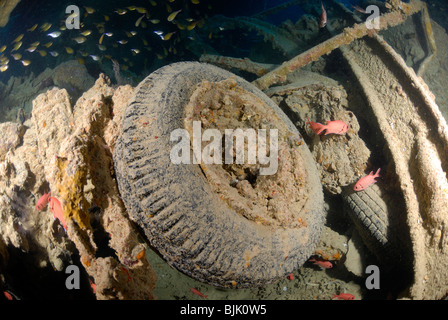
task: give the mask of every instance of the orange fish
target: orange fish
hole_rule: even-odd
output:
[[[207,299],[208,297],[208,295],[205,295],[201,293],[201,292],[194,288],[190,288],[190,291],[195,294],[202,297]]]
[[[137,260],[141,260],[145,255],[145,249],[144,249],[138,253],[136,257]]]
[[[330,121],[327,120],[325,125],[311,121],[308,118],[306,124],[309,124],[311,128],[315,134],[320,135],[325,129],[326,131],[325,135],[330,134],[338,134],[340,135],[346,133],[348,130],[348,125],[344,122],[340,120]]]
[[[322,28],[326,26],[327,22],[327,14],[322,2],[321,3],[321,11],[322,9],[321,15],[319,19],[319,28]]]
[[[329,269],[333,268],[333,264],[329,261],[325,260],[317,260],[314,258],[312,258],[307,261],[312,262],[313,262],[314,265],[317,265],[323,269]]]
[[[56,198],[52,197],[51,197],[49,201],[50,203],[50,209],[53,214],[54,218],[59,220],[61,223],[65,231],[67,230],[63,212],[61,204]]]
[[[333,299],[338,298],[338,300],[353,300],[355,299],[354,295],[346,293],[341,293],[337,295],[335,295],[331,298]]]
[[[51,192],[47,192],[49,193],[44,193],[39,199],[36,205],[36,210],[42,210],[46,207],[51,195]]]
[[[357,191],[365,190],[367,188],[372,184],[378,182],[374,179],[381,176],[379,174],[379,173],[381,169],[380,167],[374,175],[372,170],[369,174],[359,179],[354,186],[354,190]]]

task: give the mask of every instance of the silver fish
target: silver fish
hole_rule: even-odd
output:
[[[56,38],[60,36],[61,34],[61,32],[59,31],[55,31],[55,32],[50,33],[47,35],[53,38]]]

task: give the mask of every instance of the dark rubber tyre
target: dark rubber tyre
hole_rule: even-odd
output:
[[[343,192],[344,206],[345,210],[348,214],[353,222],[367,248],[382,262],[389,262],[399,256],[397,246],[397,240],[393,233],[390,220],[395,213],[391,205],[387,202],[385,192],[376,184],[375,184],[362,191],[356,192],[348,188]]]
[[[262,286],[279,279],[301,266],[313,252],[321,234],[325,214],[321,182],[312,156],[306,145],[300,146],[301,155],[306,165],[307,181],[310,190],[307,203],[302,210],[306,212],[307,226],[302,228],[275,228],[258,224],[245,218],[228,207],[212,190],[199,165],[175,165],[170,160],[170,150],[174,143],[169,141],[172,130],[183,128],[184,109],[197,84],[204,80],[214,82],[234,77],[240,87],[260,98],[284,122],[291,132],[299,133],[287,116],[261,91],[245,80],[215,66],[194,62],[182,62],[166,66],[152,73],[138,85],[123,118],[122,130],[118,138],[114,153],[114,161],[120,193],[131,219],[142,229],[150,243],[170,265],[193,278],[216,286],[238,288]]]

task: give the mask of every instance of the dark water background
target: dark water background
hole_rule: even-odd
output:
[[[122,71],[137,81],[143,76],[163,65],[178,61],[198,60],[200,53],[218,53],[235,57],[249,56],[251,47],[262,42],[262,37],[253,31],[235,30],[229,31],[209,22],[211,17],[222,15],[227,17],[254,16],[266,10],[288,2],[279,0],[215,1],[201,0],[199,4],[192,4],[190,0],[153,0],[158,5],[154,6],[148,0],[124,1],[89,0],[85,1],[48,1],[22,0],[12,12],[8,23],[4,28],[0,28],[0,46],[7,45],[6,49],[0,56],[9,58],[8,69],[0,74],[0,81],[6,83],[11,76],[26,76],[33,72],[36,76],[48,67],[52,68],[67,60],[79,59],[93,76],[97,76],[100,72],[110,71],[112,66],[111,59],[116,59],[122,67]],[[320,9],[320,1],[304,1],[305,6],[297,4],[262,18],[267,22],[277,26],[289,19],[294,23],[305,13],[318,16]],[[82,26],[80,30],[64,30],[59,38],[53,39],[46,34],[58,31],[60,26],[64,25],[67,15],[64,11],[69,4],[79,6]],[[201,28],[197,26],[192,30],[179,30],[178,26],[166,19],[169,14],[167,5],[174,11],[182,9],[175,20],[186,26],[190,23],[188,19],[203,20]],[[136,27],[135,22],[143,15],[135,10],[129,10],[130,5],[147,9],[151,19],[158,19],[161,23],[153,24],[145,18],[146,28]],[[108,49],[101,51],[97,46],[102,33],[97,26],[104,22],[104,32],[113,32],[113,37],[103,37],[103,45]],[[84,30],[92,30],[92,34],[86,37],[87,41],[80,45],[71,39],[78,37]],[[265,62],[272,61],[278,63],[286,59],[266,50]],[[24,34],[19,50],[12,52],[13,42],[20,34]],[[176,32],[169,41],[164,41],[153,31],[162,31],[166,34]],[[36,51],[30,52],[25,50],[38,40],[40,43]],[[44,23],[52,23],[51,29],[45,31],[39,30]],[[16,61],[10,54],[20,53],[23,57]],[[125,15],[120,15],[115,11],[120,8],[128,11]],[[125,32],[137,31],[137,35],[129,38]],[[93,8],[96,12],[87,15],[85,7]],[[27,60],[32,63],[28,66],[23,66],[20,60]],[[69,54],[65,51],[65,47],[73,48],[74,54]],[[52,41],[53,45],[47,49],[42,45]],[[94,61],[89,55],[98,56],[102,60]],[[121,40],[127,40],[128,44],[122,45],[116,43]],[[27,30],[37,23],[37,28],[31,32]],[[133,54],[131,49],[141,50],[139,54]],[[59,56],[53,57],[49,52],[57,52]],[[211,47],[219,52],[209,52]],[[350,2],[346,1],[346,6],[350,8]],[[109,21],[105,21],[105,15],[109,16]],[[38,51],[45,51],[44,57]],[[350,1],[353,5],[359,1]]]
[[[90,74],[96,78],[101,71],[111,76],[112,70],[111,58],[117,60],[124,75],[136,82],[159,67],[176,61],[198,60],[202,53],[211,53],[237,57],[251,57],[256,49],[255,61],[265,63],[280,63],[288,58],[270,49],[269,44],[261,45],[263,38],[255,31],[242,28],[230,30],[213,22],[215,17],[221,15],[228,17],[257,17],[260,13],[291,1],[273,0],[246,0],[212,1],[200,0],[200,4],[194,4],[189,0],[155,0],[151,3],[147,0],[124,1],[116,0],[57,1],[53,0],[42,1],[30,0],[22,0],[12,12],[8,23],[4,28],[0,28],[0,47],[6,45],[7,49],[0,56],[9,59],[8,70],[0,73],[0,81],[6,83],[11,76],[28,76],[33,72],[36,76],[48,67],[53,68],[65,61],[76,59],[87,67]],[[319,18],[321,1],[294,1],[298,4],[262,17],[265,22],[278,26],[289,19],[294,24],[304,13]],[[46,34],[57,31],[65,24],[66,15],[65,10],[68,5],[75,5],[79,7],[82,26],[80,30],[64,30],[59,38],[53,39]],[[448,1],[428,1],[431,17],[447,29],[446,9],[448,11]],[[193,30],[180,30],[177,24],[167,21],[169,11],[183,10],[174,19],[186,28],[192,21],[200,21]],[[129,10],[130,6],[145,8],[149,13],[149,19],[143,18],[147,28],[135,26],[136,20],[143,15],[135,10]],[[92,30],[85,43],[78,44],[73,40],[84,30]],[[22,45],[19,50],[12,52],[13,40],[23,33]],[[154,31],[162,31],[165,35],[171,32],[175,32],[169,41],[164,41]],[[112,37],[103,36],[104,52],[98,46],[100,37],[105,32],[114,33]],[[358,5],[358,0],[339,1],[352,11],[351,5]],[[41,42],[35,52],[26,51],[36,41]],[[51,28],[45,32],[39,29],[45,23],[52,23]],[[18,53],[23,56],[16,61],[10,54]],[[27,60],[32,63],[28,66],[23,66],[20,60]],[[95,9],[93,14],[86,14],[86,7]],[[332,7],[332,1],[322,1],[326,7]],[[127,10],[127,14],[119,15],[117,9]],[[67,53],[65,47],[73,48],[74,54]],[[100,61],[94,61],[89,55],[99,56]],[[137,31],[136,35],[130,38],[128,36],[130,31]],[[52,47],[46,48],[42,45],[53,41]],[[161,23],[153,24],[148,20],[158,19]],[[27,30],[37,23],[37,28],[31,32]],[[121,40],[129,41],[124,45],[117,44]],[[49,52],[56,52],[59,56],[53,57]],[[334,18],[330,9],[328,19]],[[320,37],[313,45],[326,38]],[[105,16],[110,17],[107,22]]]

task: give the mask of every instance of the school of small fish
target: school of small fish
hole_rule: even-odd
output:
[[[201,16],[202,12],[195,9],[201,4],[200,0],[191,0],[187,1],[173,0],[168,3],[151,0],[146,7],[132,5],[127,7],[113,9],[103,12],[96,8],[86,6],[80,7],[81,29],[68,30],[64,19],[59,22],[46,22],[25,27],[23,32],[10,43],[4,43],[0,38],[0,73],[6,72],[16,60],[23,67],[29,67],[36,58],[36,53],[42,57],[48,56],[54,58],[64,55],[73,56],[81,64],[85,64],[85,57],[90,57],[94,61],[101,63],[104,58],[108,60],[120,60],[120,67],[124,70],[134,66],[134,62],[129,57],[133,57],[145,50],[153,54],[155,59],[165,59],[169,54],[176,55],[180,50],[176,49],[182,38],[180,31],[191,31],[196,27],[203,28],[206,17]],[[116,31],[117,19],[133,20],[134,30]],[[163,41],[157,44],[153,38],[152,26],[158,26],[157,35]],[[197,37],[183,35],[183,38],[193,42]],[[87,44],[95,41],[98,52]],[[35,40],[37,35],[41,40],[31,43],[28,39]],[[211,5],[202,3],[203,7],[211,9]],[[121,48],[127,49],[128,58],[125,52]],[[119,55],[118,59],[112,55]],[[195,18],[190,17],[191,13]]]

